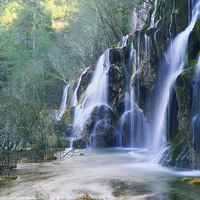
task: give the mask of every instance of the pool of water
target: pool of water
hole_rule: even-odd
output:
[[[20,163],[17,169],[11,173],[18,175],[18,179],[9,181],[0,180],[0,200],[11,199],[33,199],[56,200],[65,199],[72,200],[79,196],[86,194],[101,200],[158,200],[195,200],[200,199],[200,186],[195,186],[189,185],[180,181],[181,178],[191,176],[200,177],[200,171],[185,171],[164,167],[154,164],[141,162],[141,158],[143,158],[146,152],[130,149],[106,149],[92,150],[89,149],[85,150],[76,150],[74,157],[58,155],[58,159],[50,162],[36,163]]]

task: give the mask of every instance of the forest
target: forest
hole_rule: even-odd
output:
[[[0,163],[0,199],[15,199],[19,198],[52,200],[59,199],[87,200],[108,199],[149,199],[194,200],[199,199],[200,171],[200,39],[200,0],[37,0],[0,0]]]
[[[139,1],[127,0],[114,0],[108,1],[104,0],[100,1],[96,0],[25,0],[6,0],[0,2],[0,111],[0,152],[2,156],[14,151],[18,151],[25,148],[37,149],[37,154],[42,158],[53,148],[59,147],[64,134],[59,129],[59,125],[54,119],[54,113],[59,107],[61,101],[63,88],[74,76],[80,73],[80,70],[95,63],[100,54],[108,47],[115,46],[119,41],[121,37],[131,31],[131,15],[134,7],[139,7]]]

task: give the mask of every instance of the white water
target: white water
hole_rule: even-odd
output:
[[[151,82],[151,76],[152,78],[151,72],[150,57],[151,52],[150,51],[150,37],[145,34],[144,38],[145,40],[145,56],[147,74],[148,76],[146,77],[149,77],[148,83],[149,85],[153,84]],[[149,99],[148,97],[147,100]]]
[[[126,46],[127,44],[127,40],[128,42],[129,35],[125,35],[127,36],[123,36],[121,39],[121,40],[118,45],[118,48],[122,48]]]
[[[85,93],[83,102],[77,106],[76,106],[75,110],[73,126],[79,130],[79,131],[83,129],[84,124],[86,121],[90,116],[95,106],[102,105],[107,105],[108,97],[108,90],[107,92],[108,86],[108,77],[107,72],[108,74],[110,64],[109,61],[109,51],[106,51],[99,59],[96,65],[95,71],[92,79],[91,82],[87,88]],[[79,132],[78,134],[74,134],[74,137],[80,137]]]
[[[180,179],[186,176],[200,176],[200,171],[180,171],[168,168],[155,164],[141,163],[137,161],[147,152],[135,149],[134,151],[118,149],[102,149],[97,150],[84,150],[76,151],[74,157],[59,157],[59,154],[57,160],[51,162],[35,163],[20,163],[18,167],[14,172],[19,177],[17,180],[5,181],[0,180],[0,200],[14,200],[18,199],[29,200],[34,199],[53,200],[59,199],[68,200],[74,200],[84,194],[88,194],[96,199],[107,200],[148,200],[166,200],[164,199],[174,200],[178,199],[185,200],[198,200],[200,195],[199,187],[195,186],[191,186],[181,182]],[[84,155],[80,155],[80,153],[84,153]]]
[[[163,68],[162,76],[165,78],[159,84],[163,86],[158,92],[158,104],[155,112],[156,116],[153,120],[154,122],[151,130],[146,124],[144,116],[141,118],[143,114],[139,109],[135,109],[136,100],[139,101],[140,93],[136,96],[134,92],[135,88],[131,86],[131,80],[127,83],[129,88],[128,91],[131,100],[125,102],[125,114],[131,113],[130,120],[131,147],[135,147],[137,143],[135,140],[136,132],[140,132],[141,128],[147,134],[146,138],[142,132],[142,134],[145,139],[144,143],[149,145],[153,157],[152,162],[158,162],[165,146],[166,132],[165,134],[166,115],[166,111],[169,101],[170,93],[174,82],[179,74],[183,71],[186,58],[186,54],[188,38],[199,16],[199,0],[195,4],[192,14],[191,21],[186,29],[177,36],[172,42],[167,53],[167,61],[171,62],[169,66],[159,66],[159,70]],[[80,85],[81,77],[80,79],[72,99],[71,104],[75,106],[75,111],[73,125],[76,130],[73,136],[76,137],[80,137],[80,132],[83,128],[84,125],[91,115],[95,107],[100,105],[104,105],[108,106],[108,75],[107,75],[110,66],[109,57],[110,50],[108,49],[99,59],[96,66],[93,78],[92,78],[91,82],[83,95],[83,99],[82,103],[78,104],[77,97],[77,90]],[[134,47],[130,51],[132,55],[133,65],[133,74],[139,73],[139,66],[141,61],[140,54],[140,31],[138,31],[137,50],[138,53],[136,58]],[[147,64],[150,72],[150,63],[149,65],[150,56],[149,52],[150,48],[149,46],[150,42],[149,37],[145,36],[145,47]],[[122,48],[127,45],[128,35],[123,37],[117,48]],[[152,24],[154,27],[155,16],[153,13],[152,18]],[[156,0],[154,8],[156,12]],[[136,88],[138,92],[141,90]]]
[[[78,89],[79,89],[82,78],[82,76],[86,73],[89,68],[88,66],[87,68],[85,68],[80,77],[78,81],[76,89],[75,89],[72,97],[71,104],[72,106],[76,106],[78,104],[77,93]]]
[[[63,91],[63,94],[61,104],[59,109],[56,113],[55,115],[56,121],[60,121],[67,107],[67,103],[68,93],[70,86],[70,84],[69,84],[67,85],[66,85]]]
[[[135,50],[132,44],[130,47],[130,52],[129,59],[130,57],[129,63],[132,63],[132,72],[129,73],[133,76],[127,75],[125,82],[125,111],[121,118],[122,134],[123,146],[134,148],[143,148],[147,147],[147,129],[148,125],[141,109],[139,109],[136,103],[136,99],[138,100],[135,95],[135,87],[138,87],[136,86],[132,86],[132,83],[135,78],[136,72],[136,62],[140,63],[140,57],[138,56],[136,60],[136,57]],[[138,50],[139,52],[140,42],[140,37],[138,40]]]
[[[154,5],[154,10],[151,16],[151,20],[150,27],[154,27],[155,23],[155,17],[157,6],[157,1],[159,0],[155,0]]]
[[[170,67],[167,73],[165,72],[166,82],[165,80],[164,86],[160,92],[159,90],[159,96],[162,98],[157,101],[159,102],[157,111],[155,112],[157,113],[154,126],[153,133],[152,147],[153,147],[152,151],[155,152],[159,152],[157,157],[153,158],[153,162],[155,162],[159,161],[161,155],[165,145],[165,139],[166,135],[165,130],[165,126],[166,120],[165,116],[167,107],[169,100],[170,92],[174,82],[179,74],[183,71],[185,62],[186,60],[186,53],[188,41],[189,36],[198,18],[200,11],[200,2],[198,1],[197,1],[192,13],[192,19],[190,23],[186,29],[184,31],[177,35],[177,37],[173,40],[168,52],[170,63]]]

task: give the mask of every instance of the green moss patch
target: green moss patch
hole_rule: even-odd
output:
[[[44,161],[49,161],[56,160],[58,158],[54,156],[45,156],[44,159]]]
[[[19,177],[16,175],[5,175],[1,177],[3,178],[1,179],[8,180],[15,180]]]
[[[200,178],[194,178],[184,177],[186,178],[182,178],[181,181],[187,183],[191,185],[200,185]]]
[[[27,163],[31,161],[26,157],[22,157],[24,158],[21,158],[21,162],[23,163]]]
[[[89,196],[91,195],[85,194],[81,196],[76,198],[75,200],[97,200],[99,199]]]

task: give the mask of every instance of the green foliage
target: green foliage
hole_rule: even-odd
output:
[[[0,94],[2,98],[0,100],[0,152],[5,153],[30,146],[42,158],[45,156],[53,156],[58,149],[63,147],[63,133],[67,131],[68,127],[62,127],[62,130],[58,130],[53,119],[54,112],[52,109],[58,108],[63,86],[69,82],[80,69],[94,62],[105,49],[109,46],[117,44],[120,38],[128,32],[129,27],[129,17],[133,7],[137,1],[126,0],[124,1],[116,0],[106,1],[72,0],[68,1],[62,0],[6,0],[1,2],[0,11]]]
[[[54,156],[45,156],[44,159],[44,161],[49,161],[56,160],[58,158]]]
[[[21,7],[19,3],[15,1],[11,2],[7,2],[6,0],[5,5],[7,6],[3,6],[1,7],[0,18],[0,23],[1,27],[3,27],[7,29],[10,27],[13,21],[13,20],[17,18],[17,12]]]
[[[21,161],[22,163],[26,163],[30,162],[28,158],[27,157],[23,157],[22,159],[21,157]]]
[[[16,175],[5,175],[1,177],[4,179],[7,180],[15,180],[19,177]]]

